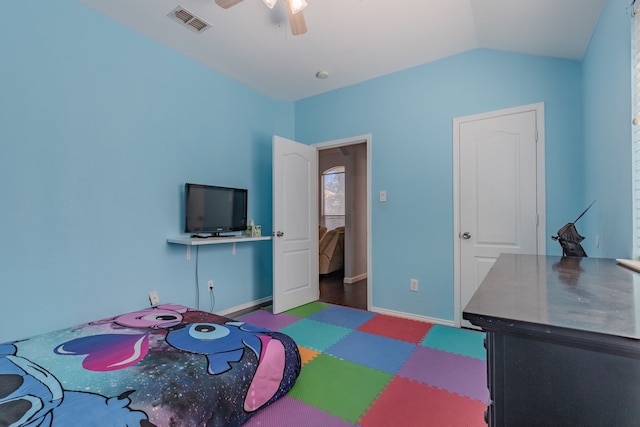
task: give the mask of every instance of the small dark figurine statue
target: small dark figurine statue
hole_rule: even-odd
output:
[[[578,217],[575,221],[568,223],[558,230],[557,235],[550,238],[559,242],[563,250],[563,256],[583,257],[587,257],[587,255],[580,243],[584,240],[584,237],[580,235],[575,227],[575,223],[584,215],[595,202],[595,199]]]

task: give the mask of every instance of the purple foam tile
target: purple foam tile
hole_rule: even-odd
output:
[[[409,358],[397,375],[467,397],[484,402],[488,401],[489,393],[487,388],[486,361],[426,347],[419,347]]]
[[[259,310],[240,317],[237,320],[253,325],[258,326],[272,330],[277,331],[300,320],[300,318],[286,314],[279,314],[275,315],[266,310]]]
[[[293,398],[286,396],[267,407],[261,410],[244,424],[243,427],[298,427],[302,426],[309,427],[352,427],[353,425],[347,421],[341,419],[304,403]]]

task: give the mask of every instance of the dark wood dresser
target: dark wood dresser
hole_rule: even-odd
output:
[[[486,416],[488,426],[572,426],[636,426],[640,426],[640,274],[617,264],[613,259],[582,258],[503,254],[498,259],[463,312],[463,318],[486,331],[489,401]]]

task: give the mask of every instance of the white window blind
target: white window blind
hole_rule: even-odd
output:
[[[633,153],[632,157],[633,161],[633,256],[636,260],[640,255],[640,2],[634,1],[633,8],[632,53],[632,109],[633,113],[632,134],[633,142],[632,147]]]
[[[327,170],[322,173],[322,220],[327,229],[331,229],[345,225],[345,170],[344,166],[336,166]]]

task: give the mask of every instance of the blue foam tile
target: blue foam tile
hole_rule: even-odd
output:
[[[376,316],[376,313],[337,306],[332,305],[308,317],[317,321],[353,329],[357,328],[371,319]]]
[[[483,344],[485,334],[482,332],[456,328],[439,325],[434,325],[424,339],[422,340],[421,345],[432,348],[479,359],[486,360],[486,351]]]
[[[298,345],[318,351],[324,351],[332,345],[341,340],[353,331],[347,328],[328,324],[305,318],[281,329],[280,332],[287,334],[295,340]]]
[[[417,348],[417,345],[389,338],[358,331],[353,331],[347,338],[340,341],[326,350],[326,353],[342,359],[356,363],[385,372],[393,374],[397,373],[405,362]]]

